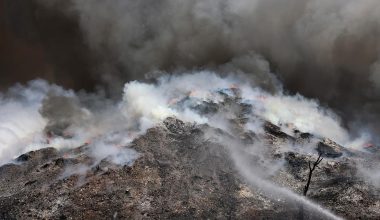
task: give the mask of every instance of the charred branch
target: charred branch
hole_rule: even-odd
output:
[[[309,173],[307,182],[304,188],[303,195],[306,196],[310,185],[313,172],[315,169],[320,163],[323,159],[322,157],[322,153],[319,153],[317,160],[312,164],[311,164],[310,160],[308,164],[309,169]]]

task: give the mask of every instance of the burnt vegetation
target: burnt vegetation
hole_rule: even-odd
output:
[[[312,164],[311,163],[309,160],[308,166],[309,170],[308,179],[303,191],[303,195],[306,196],[307,196],[307,192],[308,192],[312,177],[314,171],[318,166],[321,162],[323,160],[322,153],[319,153],[317,160]]]

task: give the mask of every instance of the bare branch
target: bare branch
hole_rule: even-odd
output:
[[[303,193],[305,197],[307,194],[307,192],[309,188],[313,172],[315,169],[321,162],[323,160],[322,153],[319,153],[317,160],[313,163],[313,166],[311,166],[311,162],[309,160],[308,164],[309,168],[309,173],[307,182],[304,188],[304,192]]]
[[[318,165],[323,159],[324,158],[320,158],[320,159],[317,164]]]

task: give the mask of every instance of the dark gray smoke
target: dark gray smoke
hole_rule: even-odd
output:
[[[52,135],[65,136],[64,131],[70,126],[74,125],[83,121],[82,119],[86,117],[86,111],[80,107],[79,100],[75,97],[69,97],[56,94],[48,94],[44,100],[42,101],[42,105],[40,111],[41,116],[48,120],[47,124],[44,131]]]
[[[94,83],[105,82],[115,86],[131,79],[142,79],[147,76],[155,76],[162,71],[174,72],[185,69],[217,69],[223,72],[236,71],[244,72],[264,81],[270,81],[265,74],[257,74],[257,65],[250,65],[252,54],[259,54],[269,61],[271,70],[283,81],[285,88],[292,93],[298,92],[309,97],[318,98],[324,104],[334,108],[345,120],[351,129],[358,130],[365,126],[376,132],[380,131],[379,125],[380,63],[379,59],[380,39],[380,3],[376,0],[286,0],[282,1],[272,0],[188,0],[184,1],[172,0],[101,0],[37,0],[45,7],[55,11],[60,11],[77,25],[81,31],[86,46],[100,61],[94,62],[88,78],[93,80],[95,72],[102,73]],[[74,74],[66,73],[74,79]]]
[[[102,83],[95,73],[97,59],[86,44],[76,17],[68,16],[59,9],[53,9],[40,4],[35,0],[0,0],[0,68],[1,76],[0,89],[2,92],[16,83],[24,83],[37,78],[42,78],[59,85],[76,89],[83,89],[90,90],[94,88],[94,85]]]

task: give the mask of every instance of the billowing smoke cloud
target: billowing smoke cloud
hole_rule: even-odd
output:
[[[378,126],[379,92],[379,57],[380,5],[377,0],[366,0],[362,1],[348,0],[288,0],[284,1],[268,0],[223,0],[219,1],[207,0],[176,1],[172,0],[155,1],[151,0],[136,1],[110,0],[101,1],[81,0],[65,2],[58,0],[50,1],[38,0],[46,5],[63,9],[69,17],[77,17],[88,45],[101,56],[111,69],[112,74],[116,68],[120,74],[102,75],[109,81],[139,79],[156,74],[160,70],[171,71],[180,69],[219,68],[226,66],[265,80],[269,75],[260,75],[250,64],[249,53],[256,52],[269,60],[271,68],[275,70],[287,90],[315,98],[335,109],[344,117],[346,125],[357,132],[365,125],[376,132],[380,131]]]
[[[11,88],[4,94],[0,93],[0,125],[0,165],[7,163],[21,154],[31,150],[35,150],[47,147],[53,147],[60,150],[74,148],[87,145],[89,146],[89,155],[95,159],[94,166],[103,159],[107,159],[116,164],[131,164],[136,157],[137,159],[137,153],[125,147],[132,141],[135,136],[124,129],[124,125],[128,127],[125,119],[116,104],[111,101],[106,99],[99,94],[76,94],[71,90],[66,90],[56,85],[50,84],[43,80],[30,81],[27,86],[17,85]],[[87,102],[91,102],[90,106]]]
[[[48,94],[42,102],[42,106],[40,110],[42,117],[48,119],[48,123],[45,128],[45,130],[53,135],[64,135],[63,132],[66,128],[72,125],[83,122],[82,118],[86,117],[87,114],[91,114],[84,109],[80,108],[80,104],[76,97],[67,97],[55,94]]]
[[[40,143],[44,141],[43,136],[41,132],[47,124],[47,120],[38,112],[42,105],[42,101],[49,92],[53,92],[63,97],[65,96],[69,97],[74,95],[74,92],[64,90],[58,86],[50,85],[44,81],[40,80],[36,80],[31,82],[26,86],[19,85],[12,87],[6,94],[1,94],[0,102],[1,106],[0,110],[1,114],[0,119],[0,163],[3,163],[24,152],[30,150],[38,149],[42,147],[41,145],[34,145],[33,142]]]
[[[284,95],[281,90],[274,94],[270,94],[259,87],[255,87],[247,80],[245,75],[240,75],[230,74],[225,77],[220,77],[215,73],[205,71],[191,74],[167,76],[163,76],[158,79],[156,84],[149,84],[133,81],[125,85],[124,94],[123,111],[130,122],[138,120],[135,124],[143,128],[150,127],[170,116],[175,116],[184,121],[202,123],[207,123],[213,126],[228,130],[228,127],[219,127],[221,117],[216,120],[204,116],[191,109],[191,105],[195,105],[204,101],[215,103],[221,102],[224,98],[217,91],[227,88],[232,88],[236,86],[241,90],[241,95],[244,102],[248,104],[252,104],[255,108],[255,115],[265,120],[267,120],[286,129],[290,126],[299,129],[304,132],[309,132],[320,137],[328,137],[344,145],[348,144],[352,141],[347,131],[343,128],[339,117],[330,111],[321,107],[316,101],[307,99],[299,95],[292,96]],[[177,109],[174,105],[190,96],[189,106],[183,109]],[[226,112],[222,117],[226,121],[230,118]],[[260,122],[252,121],[259,124],[255,126],[260,126]]]
[[[254,106],[255,110],[246,127],[257,132],[261,131],[262,123],[257,117],[269,121],[286,129],[291,126],[305,132],[309,132],[321,137],[327,137],[349,147],[353,140],[342,126],[338,117],[329,111],[320,107],[316,101],[309,100],[299,95],[293,96],[284,95],[281,90],[275,93],[269,93],[261,89],[258,84],[254,84],[243,74],[232,74],[222,77],[212,72],[205,71],[194,73],[159,77],[154,84],[133,81],[125,84],[123,100],[116,102],[105,98],[100,94],[76,94],[72,91],[63,89],[55,85],[51,85],[42,80],[32,81],[27,87],[19,86],[11,88],[7,93],[3,94],[1,111],[2,115],[2,125],[1,134],[3,143],[1,156],[2,160],[10,159],[28,150],[51,146],[61,149],[75,147],[90,143],[96,146],[105,146],[107,142],[111,146],[126,146],[138,135],[159,123],[167,117],[174,116],[188,122],[207,123],[214,127],[228,131],[230,126],[229,120],[234,118],[234,107],[230,106],[220,110],[218,114],[212,115],[202,114],[194,108],[203,102],[219,103],[224,100],[224,93],[229,94],[234,90],[229,90],[219,93],[222,89],[239,88],[243,102]]]

